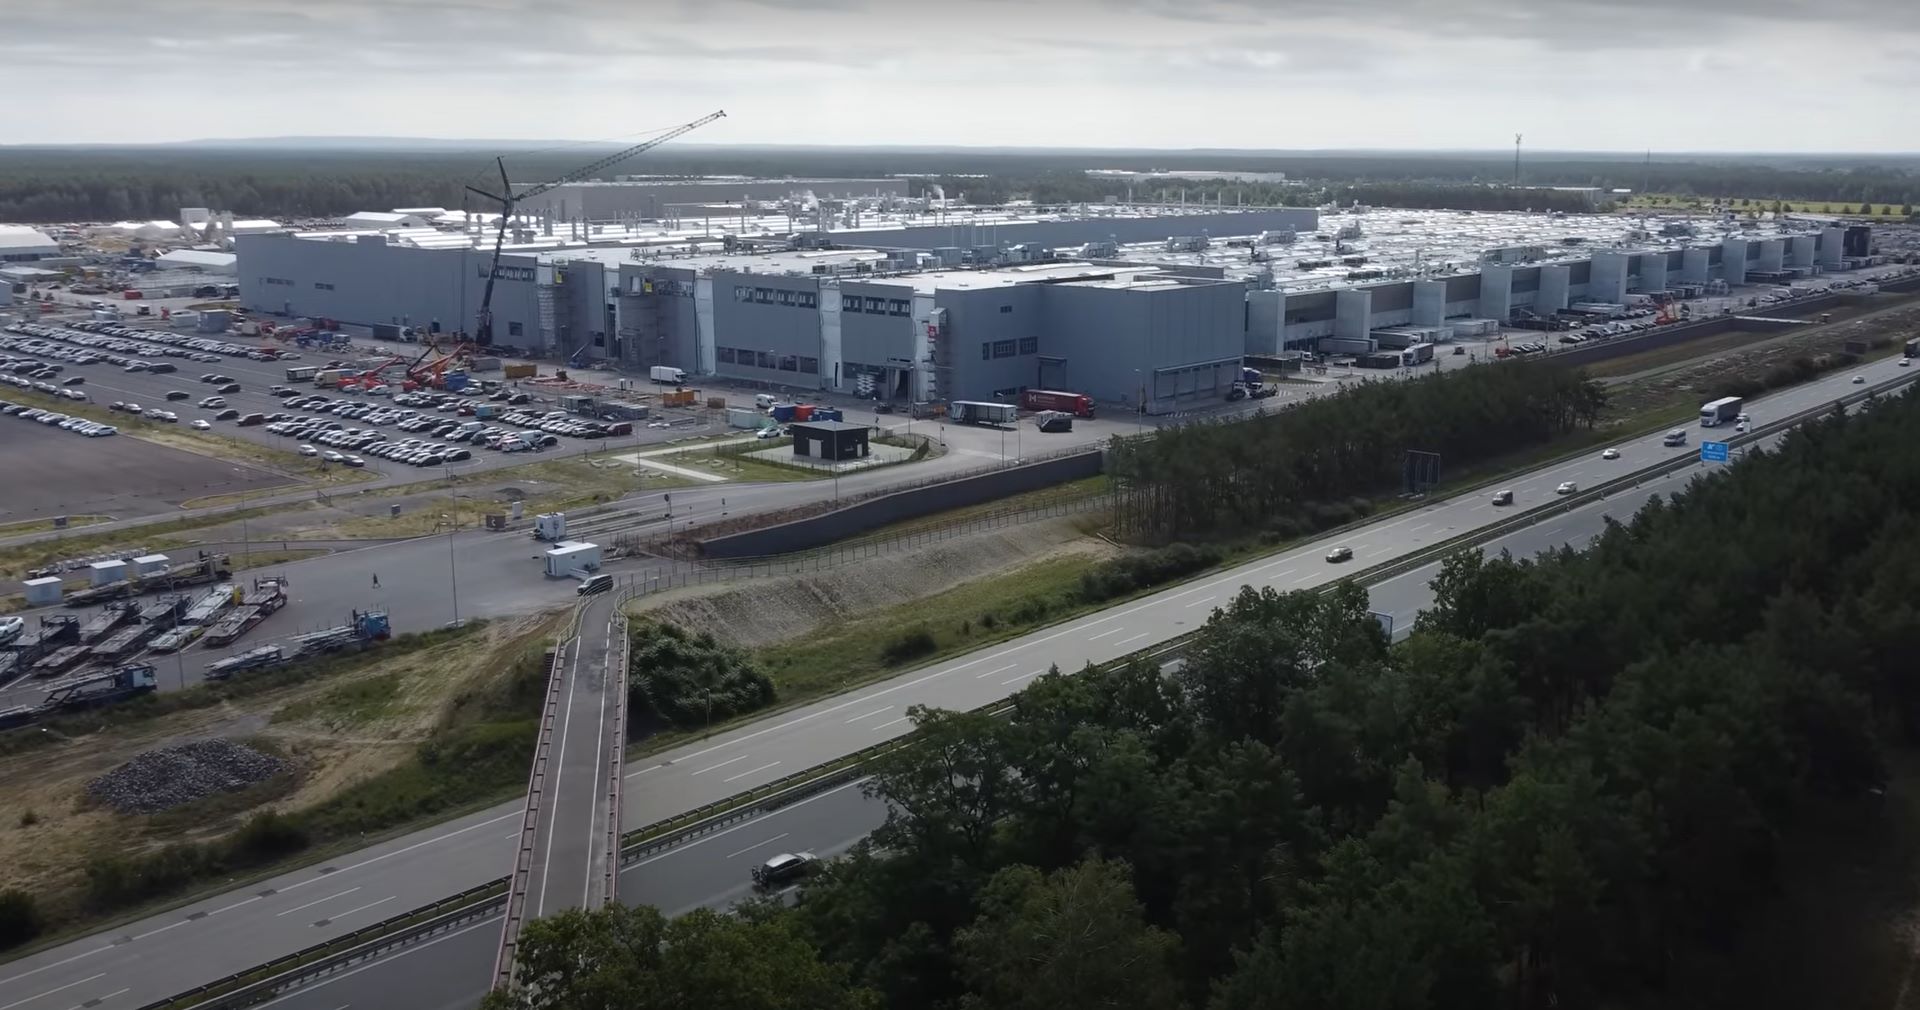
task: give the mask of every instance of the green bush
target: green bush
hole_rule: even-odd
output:
[[[883,644],[881,650],[881,660],[890,665],[898,664],[929,655],[938,650],[937,641],[931,630],[924,626],[915,626],[898,632]]]
[[[166,894],[204,876],[225,870],[224,852],[219,846],[178,842],[147,853],[97,856],[88,861],[85,870],[88,881],[88,900],[97,911],[109,911]]]
[[[1182,543],[1100,563],[1082,574],[1080,592],[1082,599],[1090,603],[1099,603],[1163,584],[1219,563],[1223,555],[1219,548],[1211,546],[1200,547]]]
[[[32,940],[39,934],[43,926],[43,921],[34,898],[30,893],[16,889],[0,890],[0,949],[10,948]]]
[[[238,863],[264,863],[300,851],[308,846],[310,838],[306,828],[296,819],[270,810],[257,813],[250,817],[228,842],[231,854]]]
[[[719,643],[710,633],[693,634],[672,624],[650,623],[636,626],[631,633],[628,681],[631,704],[675,726],[698,726],[764,707],[775,700],[773,683],[744,652]]]

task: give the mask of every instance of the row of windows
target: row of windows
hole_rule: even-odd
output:
[[[813,292],[741,286],[736,286],[734,290],[736,301],[807,308],[817,308],[817,295]]]
[[[879,314],[902,317],[911,316],[911,301],[902,299],[887,299],[849,295],[842,295],[841,307],[843,312],[851,312],[871,314]]]
[[[290,279],[277,278],[273,277],[263,277],[263,282],[268,285],[285,286],[294,286],[294,281]]]
[[[315,282],[314,286],[316,290],[331,291],[335,290],[335,285],[331,283]]]
[[[695,294],[695,286],[692,282],[669,278],[656,279],[635,277],[630,280],[630,294],[652,294],[691,297]]]
[[[719,364],[733,364],[764,369],[815,375],[819,374],[818,358],[792,355],[778,355],[772,352],[724,347],[716,347],[716,356]]]
[[[1025,337],[1014,340],[1005,340],[982,343],[982,360],[1014,357],[1018,355],[1038,354],[1038,337]]]
[[[495,279],[529,282],[535,281],[536,268],[501,265],[493,269],[493,275]],[[487,278],[489,272],[487,264],[480,264],[476,266],[477,276],[483,280]],[[560,280],[556,276],[556,283]]]

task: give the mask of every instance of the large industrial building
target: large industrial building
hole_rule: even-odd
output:
[[[1716,222],[1710,237],[1684,221],[1650,224],[1626,217],[1351,210],[1325,216],[1312,209],[1098,206],[1049,213],[1021,207],[959,212],[878,198],[810,207],[803,219],[789,207],[744,206],[652,223],[630,215],[601,224],[540,212],[515,222],[494,280],[495,343],[552,359],[613,361],[633,371],[666,364],[731,381],[912,401],[1011,398],[1022,388],[1061,388],[1159,413],[1224,396],[1245,356],[1315,350],[1327,337],[1365,341],[1387,327],[1443,328],[1451,320],[1546,315],[1580,301],[1622,303],[1630,293],[1778,282],[1867,262],[1868,230],[1803,223]],[[254,310],[448,331],[469,329],[487,281],[491,233],[482,223],[402,221],[383,227],[235,237],[242,300]]]
[[[907,195],[908,183],[903,179],[796,178],[775,180],[740,177],[713,177],[695,178],[642,176],[570,183],[545,191],[523,206],[525,211],[555,218],[603,221],[632,217],[655,220],[690,216],[695,208],[717,205],[740,205],[787,200],[858,198],[896,199]],[[532,183],[516,185],[519,191],[540,184]]]

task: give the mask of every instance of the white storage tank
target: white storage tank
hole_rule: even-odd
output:
[[[90,585],[96,587],[109,585],[124,580],[127,575],[127,563],[118,559],[92,562],[89,566]]]
[[[601,566],[601,551],[599,545],[588,542],[564,541],[557,544],[546,553],[546,575],[558,578],[573,577],[583,572],[594,572]]]

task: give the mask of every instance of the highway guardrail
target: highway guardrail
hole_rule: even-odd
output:
[[[302,951],[143,1006],[138,1010],[220,1010],[255,1006],[279,994],[443,934],[464,924],[483,920],[506,909],[510,877],[501,877],[455,895]],[[621,836],[621,867],[861,778],[874,759],[912,744],[911,733],[861,749],[831,762],[793,773],[750,791],[636,829]],[[1655,463],[1543,507],[1536,508],[1330,582],[1316,591],[1326,592],[1345,580],[1373,584],[1424,567],[1458,550],[1484,543],[1516,530],[1699,464],[1697,453]],[[1911,375],[1872,385],[1726,440],[1743,445],[1775,435],[1839,406],[1852,406],[1920,379]],[[1200,632],[1194,630],[1099,665],[1112,666],[1147,660],[1163,663],[1181,657]],[[1009,699],[999,699],[973,711],[999,715],[1012,709]],[[1581,458],[1585,451],[1559,460]]]
[[[567,652],[574,639],[570,636],[562,640],[552,653],[540,724],[513,869],[509,880],[504,908],[506,913],[493,976],[493,987],[500,988],[511,984],[518,935],[523,919],[529,877],[535,852],[540,813]],[[578,625],[577,611],[572,624]]]

